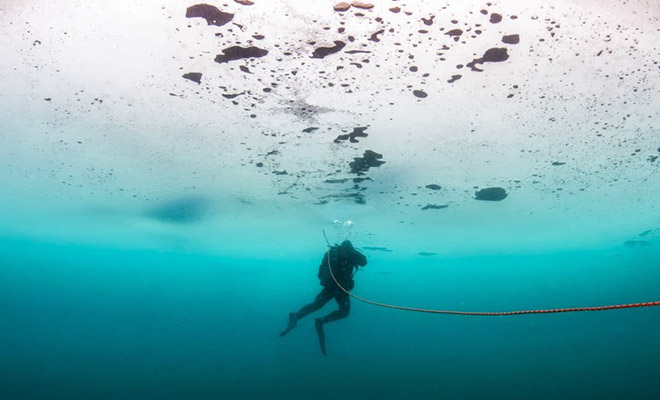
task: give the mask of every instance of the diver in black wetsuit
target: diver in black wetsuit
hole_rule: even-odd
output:
[[[338,283],[347,290],[352,290],[354,286],[353,275],[358,266],[365,266],[367,262],[366,257],[354,248],[350,241],[346,240],[339,246],[333,246],[324,254],[318,274],[323,290],[318,294],[313,302],[302,307],[298,312],[289,314],[289,322],[287,327],[279,336],[283,336],[296,327],[298,321],[309,314],[318,310],[334,298],[338,304],[339,308],[324,317],[315,319],[315,323],[322,353],[326,356],[324,324],[330,322],[345,318],[350,314],[350,298],[348,294],[339,288],[332,278],[329,268],[330,267]]]

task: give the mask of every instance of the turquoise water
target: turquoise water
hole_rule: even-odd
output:
[[[660,350],[660,310],[653,308],[601,312],[488,318],[430,315],[384,309],[353,301],[350,318],[327,325],[328,357],[320,353],[311,315],[283,339],[278,336],[289,312],[312,300],[320,286],[315,275],[323,244],[306,246],[310,257],[287,261],[262,259],[235,259],[179,252],[129,251],[4,239],[0,253],[3,259],[0,322],[3,340],[0,349],[0,392],[5,399],[103,399],[318,398],[393,399],[416,398],[558,398],[656,398]],[[372,299],[399,304],[462,310],[502,310],[612,304],[657,299],[659,255],[657,249],[637,251],[623,248],[530,255],[394,260],[366,251],[371,263],[356,275],[356,292]],[[317,314],[325,315],[336,306],[332,302]]]
[[[424,314],[379,307],[352,299],[349,318],[326,325],[327,356],[322,355],[313,320],[336,309],[334,301],[280,338],[290,314],[313,300],[320,290],[316,272],[328,244],[350,239],[369,261],[356,275],[355,295],[389,304],[432,309],[485,312],[603,306],[660,300],[660,62],[658,48],[660,3],[653,0],[509,0],[499,3],[465,0],[451,2],[386,0],[337,6],[334,1],[265,0],[198,3],[190,1],[0,0],[0,400],[305,399],[660,399],[660,307],[591,312],[486,317]]]

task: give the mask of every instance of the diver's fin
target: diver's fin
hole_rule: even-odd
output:
[[[316,329],[320,344],[321,350],[324,356],[326,356],[325,334],[324,332],[323,325],[323,321],[320,319],[316,319],[315,322]]]
[[[297,325],[297,321],[296,314],[294,313],[290,313],[289,316],[289,320],[287,328],[278,336],[282,337],[285,336],[287,333],[294,329]]]

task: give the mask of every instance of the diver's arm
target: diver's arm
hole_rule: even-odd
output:
[[[355,265],[362,266],[364,266],[363,267],[367,265],[367,260],[365,255],[361,253],[356,251],[354,254],[354,261]]]

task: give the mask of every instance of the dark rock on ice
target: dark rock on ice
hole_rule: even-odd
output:
[[[492,187],[490,188],[485,188],[480,190],[475,193],[475,200],[496,201],[500,201],[504,199],[508,196],[504,188],[498,187]]]
[[[427,93],[421,90],[414,90],[413,93],[414,96],[420,98],[425,98],[429,95]]]
[[[428,204],[420,209],[423,209],[421,210],[437,209],[441,209],[448,208],[448,205],[442,205]]]
[[[380,29],[372,34],[368,40],[375,42],[379,42],[381,40],[377,37],[381,34],[384,33],[384,29]]]
[[[248,47],[232,46],[222,50],[223,54],[217,55],[214,61],[220,63],[225,63],[230,61],[242,59],[247,58],[257,58],[262,57],[268,54],[268,50],[267,50],[252,46]]]
[[[383,155],[370,150],[366,150],[363,155],[363,157],[355,157],[353,162],[348,163],[350,168],[351,168],[351,172],[359,175],[363,175],[369,168],[373,167],[377,167],[381,165],[386,162],[381,160]]]
[[[486,62],[501,62],[506,61],[509,57],[507,48],[492,48],[487,50],[481,58],[476,59],[465,65],[473,71],[482,72],[482,70],[476,67],[476,64],[482,64]]]
[[[455,75],[452,75],[450,79],[446,82],[451,83],[452,83],[458,80],[463,76],[459,74]]]
[[[336,40],[334,46],[330,47],[319,47],[314,50],[311,57],[316,58],[322,59],[329,55],[336,53],[342,50],[346,46],[345,42]]]
[[[208,25],[213,25],[220,26],[224,25],[229,22],[233,19],[234,14],[222,12],[216,7],[211,5],[205,4],[198,4],[187,8],[186,15],[187,18],[193,18],[200,17],[206,20]]]
[[[355,127],[351,133],[347,134],[339,135],[334,141],[334,143],[339,143],[342,141],[348,140],[352,143],[356,143],[360,142],[356,139],[359,137],[366,137],[369,135],[365,133],[365,130],[369,127]]]
[[[201,83],[201,81],[202,73],[195,72],[191,72],[182,75],[183,78],[190,80],[199,84]]]
[[[492,13],[489,20],[492,23],[496,24],[502,21],[502,15],[497,13]]]
[[[506,35],[502,37],[502,42],[508,44],[518,44],[520,40],[520,38],[518,34],[513,34],[511,35]]]

